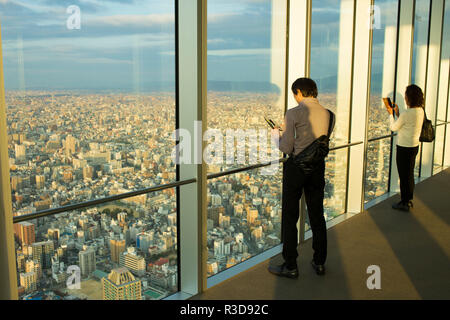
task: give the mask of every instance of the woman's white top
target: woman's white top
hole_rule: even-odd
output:
[[[404,147],[415,147],[419,146],[420,142],[419,140],[424,120],[424,112],[423,108],[408,108],[407,110],[401,113],[399,118],[395,120],[393,115],[390,116],[390,129],[394,132],[398,132],[398,138],[397,145]]]

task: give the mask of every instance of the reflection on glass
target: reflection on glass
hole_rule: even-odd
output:
[[[214,154],[216,160],[208,164],[208,173],[215,173],[279,159],[282,155],[271,142],[270,129],[264,120],[265,115],[280,125],[284,119],[285,107],[285,86],[286,28],[287,0],[209,0],[208,8],[208,128],[218,131],[218,139],[223,141],[223,155]],[[251,171],[208,181],[208,277],[235,265],[280,243],[281,203],[281,174],[277,165],[274,174],[266,175],[258,171]],[[254,140],[248,136],[257,133],[258,139]],[[240,133],[244,140],[238,139]],[[214,138],[209,143],[218,141]]]
[[[319,91],[319,102],[325,107],[336,113],[336,125],[331,140],[331,147],[342,145],[348,143],[349,127],[349,110],[351,95],[351,68],[352,38],[344,35],[352,34],[353,26],[353,1],[344,0],[336,1],[324,1],[312,0],[311,51],[311,78],[317,82]],[[330,152],[326,165],[325,211],[328,220],[345,212],[348,150],[344,149],[336,152]]]
[[[332,146],[338,146],[348,143],[349,125],[349,112],[351,88],[351,75],[352,37],[348,36],[352,34],[353,30],[353,1],[345,0],[341,0],[337,1],[333,0],[313,0],[312,5],[311,48],[311,78],[317,82],[319,93],[319,100],[322,105],[336,113],[336,126],[331,139]]]
[[[442,47],[440,69],[439,92],[437,108],[437,125],[445,123],[449,117],[448,112],[449,94],[449,79],[448,72],[450,69],[450,43],[449,38],[444,36],[442,40]],[[436,170],[443,166],[444,151],[446,130],[450,130],[450,126],[447,125],[443,125],[436,128],[436,137],[434,155],[434,169]],[[445,5],[445,14],[444,19],[443,34],[446,35],[450,34],[450,1],[447,1]]]
[[[17,4],[0,1],[7,109],[8,144],[14,214],[19,215],[167,183],[175,180],[175,167],[170,156],[174,143],[170,137],[175,127],[175,101],[174,97],[175,69],[173,54],[174,50],[174,2],[149,1],[140,3],[117,1],[108,3],[75,1],[69,9],[64,1],[40,2],[25,0]]]
[[[391,141],[391,137],[386,139],[368,143],[367,166],[365,185],[365,203],[383,195],[388,192],[389,184],[389,169],[390,161]]]
[[[264,0],[260,1],[244,0],[209,0],[208,6],[208,128],[218,130],[226,141],[227,130],[254,130],[258,132],[263,129],[269,135],[269,128],[264,120],[264,116],[273,119],[277,124],[281,124],[283,120],[285,107],[285,92],[286,20],[287,4],[286,0]],[[219,172],[234,168],[255,164],[249,158],[251,153],[250,148],[254,147],[251,141],[246,142],[247,148],[245,160],[240,162],[237,155],[231,161],[227,154],[235,156],[240,143],[235,139],[233,144],[224,143],[223,161],[217,161],[208,167],[208,172]],[[282,155],[277,151],[274,159]],[[270,146],[267,153],[271,155]]]
[[[443,164],[443,154],[444,150],[445,134],[445,126],[439,126],[435,128],[436,134],[435,142],[434,159],[434,171],[438,170],[438,169],[442,168]]]
[[[415,7],[414,32],[413,61],[412,62],[412,83],[417,85],[425,91],[426,76],[426,72],[428,49],[429,18],[431,0],[421,0],[416,2]]]
[[[390,134],[389,123],[389,116],[382,101],[382,97],[389,97],[393,100],[394,96],[396,51],[397,33],[398,0],[376,0],[375,5],[379,13],[379,22],[373,30],[372,66],[371,77],[371,81],[368,128],[369,139],[379,137]]]
[[[20,223],[14,225],[16,250],[19,298],[26,300],[108,300],[112,299],[147,300],[158,300],[178,291],[177,266],[177,221],[175,189],[169,189],[153,194],[143,195],[106,204],[98,207],[73,211]],[[128,295],[120,295],[120,286],[127,289]],[[78,269],[80,273],[79,281],[72,276]]]
[[[281,240],[281,197],[282,187],[280,181],[283,174],[280,165],[275,176],[261,176],[258,170],[249,171],[212,180],[208,184],[208,218],[207,223],[208,247],[207,275],[211,276],[242,262],[279,244]]]
[[[420,177],[421,169],[421,162],[422,146],[422,142],[419,146],[419,149],[418,154],[416,158],[416,162],[414,170],[414,175],[416,179]]]
[[[428,51],[429,18],[431,1],[429,0],[425,0],[421,1],[416,1],[415,9],[414,28],[414,42],[413,49],[412,72],[412,83],[417,85],[425,91],[426,77],[426,71]],[[420,178],[420,171],[422,147],[421,145],[420,148],[416,161],[415,172],[415,178]]]
[[[368,138],[371,139],[391,134],[389,126],[389,116],[382,100],[383,97],[389,97],[394,101],[395,74],[396,56],[397,28],[398,4],[398,0],[377,0],[374,4],[380,14],[378,16],[379,20],[373,30],[372,66],[368,126]],[[384,139],[376,142],[369,143],[368,147],[365,188],[365,201],[366,203],[384,194],[388,191],[389,175],[390,151],[391,139]],[[404,97],[401,93],[398,97]]]

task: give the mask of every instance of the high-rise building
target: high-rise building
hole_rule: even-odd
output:
[[[127,249],[127,252],[122,253],[120,256],[120,266],[128,268],[131,272],[137,275],[142,275],[144,274],[146,269],[146,265],[144,257],[138,255],[136,252],[135,248],[131,247]]]
[[[249,208],[247,210],[247,223],[250,224],[254,224],[256,221],[258,217],[258,210]]]
[[[30,293],[36,291],[37,289],[37,277],[35,272],[34,271],[32,272],[24,273],[20,273],[20,284],[23,288],[24,287],[26,293]]]
[[[94,168],[91,166],[88,165],[86,166],[82,169],[83,175],[83,179],[88,179],[86,178],[93,179],[94,173]]]
[[[43,175],[36,175],[36,188],[38,189],[42,189],[45,185],[45,176]]]
[[[84,277],[90,276],[89,275],[96,270],[96,255],[94,250],[90,248],[89,249],[82,251],[79,252],[79,264],[81,271],[81,275]]]
[[[65,147],[66,155],[68,156],[76,152],[77,139],[70,135],[68,135],[65,140]]]
[[[22,222],[15,225],[15,231],[19,241],[22,245],[30,245],[34,243],[35,241],[35,228],[34,224],[27,222]]]
[[[26,146],[21,144],[22,145],[16,144],[15,147],[15,155],[16,159],[20,159],[22,160],[26,158]]]
[[[40,242],[34,243],[32,245],[32,250],[33,260],[35,260],[39,262],[43,270],[51,267],[51,257],[53,256],[54,252],[54,245],[53,241],[42,241],[44,242]]]
[[[19,253],[19,251],[18,250],[17,257],[17,268],[19,272],[23,272],[25,269],[25,255],[23,253]]]
[[[112,270],[108,277],[102,278],[102,292],[103,300],[141,300],[142,292],[141,281],[136,279],[130,271],[126,268],[118,268]]]
[[[11,187],[12,191],[17,191],[21,189],[22,185],[22,177],[16,176],[12,175],[14,176],[11,176]]]
[[[149,232],[142,233],[137,235],[136,238],[136,246],[143,252],[147,252],[149,247],[153,244],[153,234]]]
[[[60,230],[55,228],[56,229],[50,228],[47,232],[48,238],[49,240],[53,240],[58,241],[60,236]]]
[[[27,260],[25,264],[25,271],[26,273],[35,272],[36,274],[36,278],[39,279],[42,275],[42,270],[41,266],[39,262],[34,260]]]
[[[119,263],[120,255],[122,253],[126,250],[126,241],[124,238],[123,240],[111,239],[110,242],[111,260],[114,262]]]

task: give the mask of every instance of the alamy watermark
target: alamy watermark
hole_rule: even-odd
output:
[[[377,265],[372,265],[367,268],[367,274],[371,274],[370,275],[366,282],[367,288],[370,290],[381,290],[381,268]]]
[[[66,23],[67,29],[72,30],[80,30],[81,28],[81,8],[75,5],[71,5],[66,9],[66,13],[70,15],[67,20]]]
[[[173,132],[171,136],[177,143],[172,152],[172,158],[174,162],[179,165],[184,164],[200,164],[205,163],[209,165],[247,165],[270,164],[266,167],[261,169],[261,175],[273,175],[277,173],[279,166],[280,153],[279,152],[279,136],[278,131],[273,131],[265,129],[228,129],[224,130],[214,129],[208,129],[201,136],[202,128],[202,121],[196,121],[194,125],[194,138],[189,130],[185,129],[179,129]],[[203,149],[203,142],[207,142],[206,146]]]
[[[71,290],[80,290],[81,288],[81,270],[79,266],[76,265],[72,265],[67,268],[67,274],[71,275],[67,278],[66,284],[67,288]]]

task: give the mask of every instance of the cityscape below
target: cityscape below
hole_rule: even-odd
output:
[[[73,92],[22,92],[12,91],[7,93],[8,144],[14,217],[18,216],[174,182],[176,178],[176,167],[171,156],[176,143],[171,134],[175,129],[175,102],[173,94],[165,93],[146,95],[120,94],[85,94]],[[141,195],[93,208],[78,210],[16,224],[15,229],[19,293],[21,299],[161,299],[178,291],[177,224],[176,190],[168,189],[157,193]],[[278,165],[271,174],[253,170],[208,181],[208,249],[207,272],[210,277],[281,243],[281,191],[282,165]],[[208,92],[208,127],[221,130],[234,129],[267,129],[263,116],[282,122],[284,106],[276,93],[212,92]],[[330,152],[326,165],[325,216],[328,222],[345,212],[348,148]],[[366,202],[386,193],[390,159],[390,138],[369,145],[366,187]],[[372,97],[370,122],[372,135],[386,135],[387,118],[381,104],[381,97]],[[325,93],[318,100],[338,116],[347,112],[336,107],[336,95]],[[338,122],[333,138],[335,147],[345,140],[345,121]],[[209,173],[222,172],[243,165],[209,165]],[[78,288],[69,285],[70,281],[77,280],[77,271],[81,281]]]

